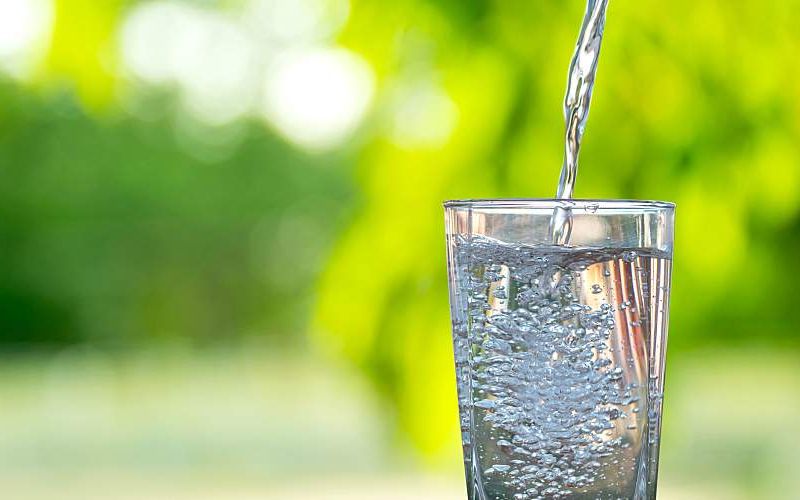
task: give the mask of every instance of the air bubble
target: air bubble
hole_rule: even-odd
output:
[[[459,281],[466,309],[459,335],[455,336],[459,386],[464,403],[460,406],[464,446],[475,456],[491,494],[488,498],[510,499],[571,498],[596,488],[610,488],[630,464],[629,456],[635,456],[642,444],[632,441],[624,426],[637,420],[626,416],[626,412],[638,412],[636,404],[645,386],[632,369],[627,375],[620,367],[631,365],[631,352],[620,349],[617,334],[631,315],[618,321],[618,310],[630,309],[630,302],[620,304],[616,299],[632,297],[637,290],[626,290],[624,297],[611,294],[601,300],[586,298],[605,292],[609,280],[596,277],[635,272],[632,266],[620,266],[619,251],[571,249],[534,249],[523,245],[509,246],[481,237],[466,239],[456,251],[468,267],[459,268],[463,278]],[[635,261],[639,254],[630,250],[625,261]],[[614,459],[624,464],[615,467]],[[639,280],[629,280],[636,287]]]

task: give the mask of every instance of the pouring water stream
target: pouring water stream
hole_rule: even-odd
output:
[[[608,0],[589,0],[574,54],[569,67],[567,89],[564,102],[565,127],[565,154],[557,191],[556,197],[565,201],[564,206],[556,208],[552,216],[550,231],[553,243],[557,245],[568,245],[572,227],[572,217],[569,201],[573,196],[577,173],[579,152],[588,116],[597,69],[605,22]]]

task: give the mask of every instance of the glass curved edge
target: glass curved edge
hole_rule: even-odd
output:
[[[443,202],[444,208],[501,209],[554,209],[558,207],[572,209],[584,209],[588,207],[595,211],[618,210],[674,210],[676,206],[673,202],[650,200],[612,199],[578,199],[518,198],[511,198],[507,199],[466,199],[448,200]]]

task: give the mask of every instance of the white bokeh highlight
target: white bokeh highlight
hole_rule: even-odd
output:
[[[255,87],[253,65],[253,45],[240,25],[219,14],[188,5],[170,2],[152,2],[140,5],[128,16],[122,29],[121,48],[123,61],[128,71],[146,83],[153,85],[173,85],[178,88],[186,111],[199,121],[212,125],[221,125],[246,115],[252,104]]]
[[[264,115],[284,137],[303,148],[316,151],[331,149],[345,140],[352,134],[369,108],[374,93],[375,79],[371,68],[361,57],[350,51],[340,48],[320,48],[287,53],[276,59],[267,71],[262,111]]]
[[[0,0],[0,70],[14,77],[23,78],[30,77],[44,57],[52,34],[54,19],[54,13],[52,0]]]
[[[246,117],[258,117],[294,146],[311,151],[323,151],[339,147],[350,138],[368,111],[375,91],[375,76],[369,64],[356,53],[333,45],[333,39],[344,26],[349,16],[349,0],[250,0],[227,12],[173,0],[154,0],[136,5],[127,13],[121,29],[119,42],[122,62],[127,74],[140,85],[170,89],[177,91],[184,113],[200,123],[216,127],[225,125]]]
[[[250,0],[244,10],[244,21],[252,30],[255,35],[277,45],[305,45],[330,40],[343,28],[349,17],[350,11],[350,4],[348,0]]]

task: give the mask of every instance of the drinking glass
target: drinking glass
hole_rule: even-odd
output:
[[[657,479],[674,221],[674,203],[627,200],[513,200],[458,200],[445,202],[448,267],[453,340],[464,460],[469,499],[494,500],[655,498]],[[553,221],[560,218],[569,224],[567,244],[553,244]]]

